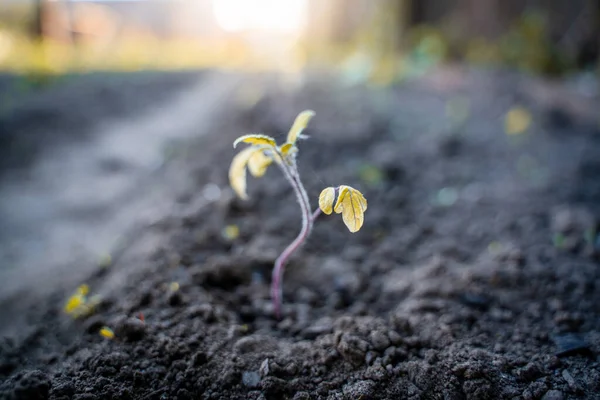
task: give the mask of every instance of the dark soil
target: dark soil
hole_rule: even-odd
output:
[[[0,173],[20,167],[25,167],[38,158],[40,152],[69,140],[81,140],[89,137],[91,126],[101,120],[137,113],[171,96],[199,75],[197,71],[191,72],[169,73],[152,72],[76,74],[57,77],[49,76],[26,76],[0,75],[0,147],[1,151],[0,164]]]
[[[4,338],[0,345],[0,399],[416,399],[600,399],[600,236],[600,134],[597,121],[598,99],[583,99],[567,90],[536,96],[544,82],[507,73],[463,73],[440,75],[388,89],[340,88],[326,80],[314,81],[295,94],[271,89],[252,107],[232,103],[229,118],[214,126],[215,134],[196,141],[168,167],[193,176],[196,182],[180,199],[182,211],[148,228],[160,236],[159,247],[145,256],[123,257],[111,266],[98,269],[85,283],[104,300],[93,316],[73,321],[61,311],[69,292],[59,291],[32,310],[18,337]],[[285,275],[283,319],[274,318],[269,296],[270,267],[279,253],[299,231],[300,215],[293,194],[275,167],[262,180],[249,179],[250,202],[236,200],[227,185],[227,169],[234,153],[230,144],[239,134],[260,131],[274,135],[286,132],[298,111],[312,107],[317,114],[308,131],[310,139],[300,144],[299,165],[314,205],[321,188],[344,183],[361,189],[369,202],[363,229],[350,235],[338,215],[320,217],[307,244],[292,258]],[[534,123],[527,133],[508,137],[503,130],[503,115],[515,103],[530,109]],[[225,226],[236,223],[241,235],[232,240],[222,234]],[[453,106],[470,103],[466,120],[452,113]],[[117,334],[111,341],[97,333],[106,324]],[[217,201],[206,195],[211,183],[222,190]]]

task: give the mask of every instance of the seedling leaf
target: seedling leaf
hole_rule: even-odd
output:
[[[367,208],[367,202],[361,192],[351,187],[342,185],[339,189],[339,194],[338,199],[334,208],[334,212],[342,214],[342,218],[349,231],[353,233],[357,232],[362,226],[364,222],[364,213]]]
[[[263,151],[257,151],[252,154],[248,162],[248,168],[251,174],[255,177],[262,177],[265,173],[268,166],[273,162],[272,158],[265,155]]]
[[[249,197],[246,192],[246,167],[251,157],[255,154],[264,150],[261,148],[252,146],[241,151],[233,158],[229,172],[229,176],[230,184],[239,197],[245,200]],[[254,172],[259,172],[255,170]]]
[[[334,206],[334,209],[335,213],[340,214],[342,211],[343,207],[342,202],[343,200],[346,196],[349,190],[349,186],[342,185],[338,187],[338,191],[339,191],[337,200]]]
[[[101,328],[99,332],[100,335],[107,339],[113,339],[115,336],[113,330],[108,327],[105,326]]]
[[[303,131],[306,127],[310,120],[315,114],[313,110],[305,110],[298,115],[295,120],[288,134],[287,139],[287,143],[294,144]]]
[[[319,207],[325,214],[330,215],[333,210],[333,203],[335,199],[335,190],[333,187],[329,187],[322,190],[319,197]]]
[[[275,139],[269,136],[261,134],[249,134],[240,137],[234,141],[233,145],[234,149],[240,142],[256,145],[262,145],[270,147],[276,147],[276,143]]]
[[[88,299],[87,295],[89,292],[89,287],[86,283],[78,287],[74,294],[69,297],[63,309],[65,313],[76,319],[77,318],[89,315],[95,311],[95,307],[100,303],[101,298],[97,295],[92,296]]]
[[[291,143],[285,143],[285,144],[281,146],[280,151],[284,156],[291,152],[296,147]]]
[[[72,314],[73,313],[85,303],[85,297],[79,294],[75,294],[68,299],[64,307],[64,311],[68,314]]]

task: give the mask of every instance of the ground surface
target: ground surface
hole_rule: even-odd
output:
[[[127,241],[105,242],[113,262],[61,258],[56,267],[46,267],[47,282],[34,279],[44,262],[27,270],[28,247],[14,252],[11,282],[2,281],[2,341],[0,345],[0,398],[17,399],[247,399],[380,399],[600,399],[600,284],[598,222],[600,215],[600,141],[597,97],[584,97],[565,87],[513,74],[447,70],[389,90],[341,89],[326,79],[313,81],[296,93],[216,75],[204,76],[138,118],[123,118],[97,133],[91,138],[122,137],[103,154],[135,159],[140,142],[154,138],[159,149],[168,130],[184,139],[171,146],[168,159],[143,187],[155,188],[157,205],[144,225],[130,215],[143,194],[106,199],[110,211],[80,225],[52,247],[58,248],[86,231],[93,237],[96,223],[107,237],[131,230]],[[268,291],[271,264],[297,232],[300,218],[293,196],[275,167],[261,180],[250,179],[250,202],[235,200],[226,180],[234,137],[247,132],[284,133],[299,110],[313,108],[318,113],[309,130],[310,140],[301,143],[299,162],[311,198],[328,185],[346,184],[360,188],[369,201],[365,225],[359,233],[349,234],[338,215],[320,218],[308,243],[291,259],[284,281],[284,318],[274,319]],[[103,299],[93,316],[74,321],[61,311],[66,298],[84,281]],[[503,116],[516,103],[532,111],[533,123],[528,132],[510,137],[504,133]],[[64,157],[63,170],[52,175],[59,181],[82,182],[62,172],[79,163]],[[117,334],[111,341],[97,334],[104,324]],[[224,227],[234,224],[240,229],[237,237],[223,235]],[[101,147],[83,144],[72,150],[72,156]],[[199,122],[205,135],[184,134]],[[70,208],[68,217],[95,215],[85,208],[78,214]],[[59,230],[65,220],[54,217],[50,225]],[[6,214],[19,201],[7,201],[2,210]],[[15,219],[14,226],[28,226],[26,219]],[[53,179],[33,176],[34,184]],[[156,129],[147,137],[138,135],[146,129]],[[123,171],[107,163],[118,177]],[[123,178],[126,189],[135,181]],[[100,223],[113,218],[121,224]]]

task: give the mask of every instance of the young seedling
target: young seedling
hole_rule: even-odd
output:
[[[268,166],[273,163],[277,164],[292,187],[295,193],[302,212],[302,227],[298,236],[281,254],[276,260],[272,272],[271,293],[275,314],[279,318],[281,314],[282,290],[282,278],[285,264],[290,257],[305,241],[310,234],[315,220],[321,212],[328,215],[334,212],[342,215],[342,219],[349,230],[353,233],[358,231],[362,226],[364,221],[364,213],[367,208],[367,201],[361,192],[349,186],[328,187],[323,190],[319,197],[319,207],[313,213],[308,195],[302,183],[297,167],[296,158],[298,151],[296,144],[298,140],[306,138],[302,133],[310,120],[315,115],[313,111],[307,110],[300,113],[295,120],[287,136],[287,141],[279,146],[272,137],[260,134],[252,134],[241,136],[233,142],[234,149],[239,143],[246,143],[251,145],[240,152],[233,158],[229,172],[230,185],[239,197],[244,200],[248,198],[246,191],[246,167],[254,177],[260,177],[264,175]]]
[[[86,317],[94,313],[101,300],[100,295],[94,295],[88,298],[89,288],[88,284],[82,284],[77,289],[68,299],[63,308],[65,313],[71,316],[75,319],[82,317]]]

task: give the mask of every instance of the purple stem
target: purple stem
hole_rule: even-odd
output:
[[[321,209],[319,208],[317,208],[313,213],[311,218],[313,223],[316,219],[321,213]]]
[[[311,232],[314,220],[319,216],[321,212],[320,208],[317,208],[312,214],[308,216],[309,222],[307,223],[303,223],[302,229],[297,237],[281,254],[276,260],[274,266],[272,273],[271,294],[274,307],[275,316],[279,319],[281,316],[282,292],[282,279],[285,265],[290,256],[302,245]],[[304,212],[304,207],[302,207]]]

